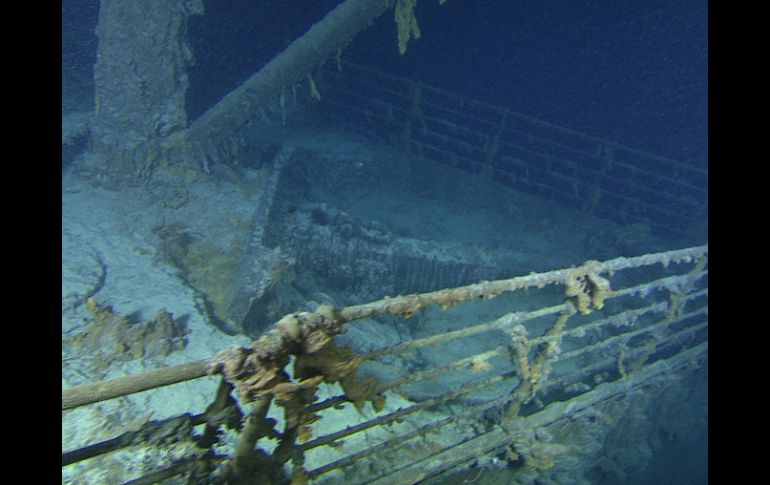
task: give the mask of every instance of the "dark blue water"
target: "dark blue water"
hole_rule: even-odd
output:
[[[367,30],[359,33],[342,55],[349,60],[512,109],[560,125],[671,158],[705,165],[707,160],[707,2],[703,0],[614,0],[516,0],[448,0],[442,7],[435,0],[421,0],[416,12],[423,37],[410,42],[405,56],[398,53],[392,12],[385,13]],[[190,74],[188,109],[192,120],[252,74],[338,3],[334,0],[283,1],[230,0],[226,2],[205,2],[206,15],[190,19],[189,35],[196,60]],[[66,0],[63,4],[63,72],[86,82],[95,57],[96,41],[93,31],[99,6],[95,0]]]
[[[703,0],[617,0],[527,0],[519,1],[477,0],[472,2],[450,0],[440,7],[437,1],[423,1],[418,4],[417,16],[422,33],[421,39],[410,43],[405,56],[398,56],[391,17],[381,19],[374,27],[362,33],[349,50],[351,59],[364,64],[377,65],[390,72],[490,102],[557,124],[679,160],[705,164],[707,153],[707,2]]]

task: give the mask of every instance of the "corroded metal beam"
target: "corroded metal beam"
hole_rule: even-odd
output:
[[[209,160],[218,161],[220,148],[244,125],[270,102],[278,98],[296,83],[309,78],[311,71],[346,46],[357,33],[369,27],[374,20],[395,4],[395,0],[345,0],[260,70],[207,111],[191,125],[186,134],[185,145],[187,149],[193,148],[193,156],[203,156],[205,164]]]

